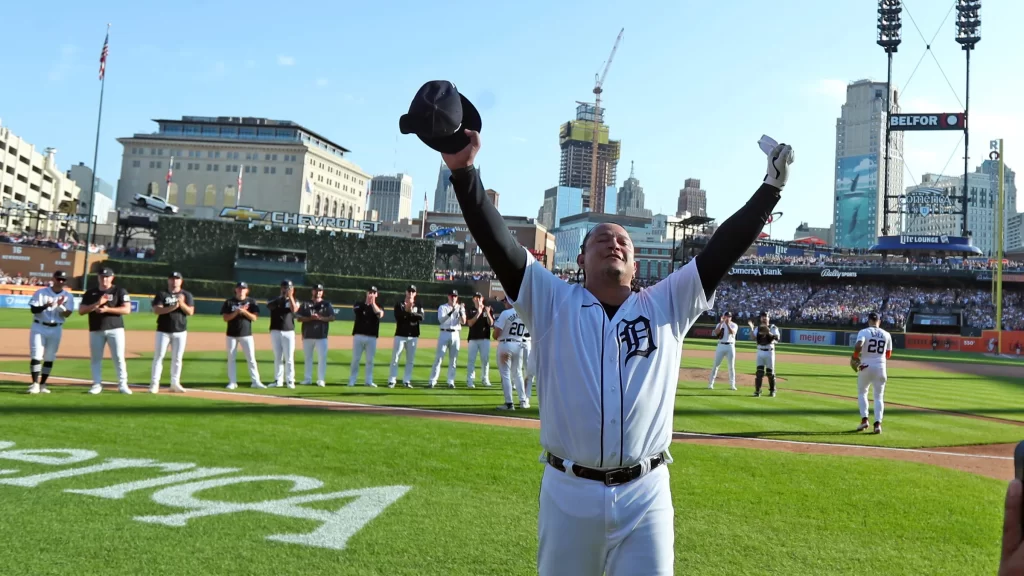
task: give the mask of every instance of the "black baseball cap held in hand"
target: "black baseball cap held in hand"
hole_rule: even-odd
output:
[[[410,105],[408,113],[401,115],[399,125],[402,134],[415,134],[429,147],[442,153],[454,154],[465,148],[470,142],[463,130],[467,129],[479,132],[482,127],[481,117],[474,105],[464,96],[459,93],[454,84],[449,81],[431,81],[424,84],[418,91]]]

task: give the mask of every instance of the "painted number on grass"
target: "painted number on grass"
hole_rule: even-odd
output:
[[[308,493],[323,487],[323,482],[314,478],[290,475],[248,476],[222,476],[239,471],[239,468],[202,468],[193,463],[164,463],[149,459],[129,459],[109,458],[100,462],[43,473],[12,477],[18,469],[0,469],[0,486],[36,487],[46,482],[126,469],[154,469],[168,475],[88,489],[68,488],[64,492],[110,499],[120,499],[130,492],[159,488],[151,497],[154,502],[182,510],[171,514],[133,517],[137,521],[175,527],[186,527],[190,520],[242,512],[258,512],[278,516],[319,522],[320,526],[308,534],[277,534],[266,536],[267,540],[343,551],[350,538],[409,490],[409,486],[385,486],[321,493]],[[91,450],[69,449],[11,450],[16,444],[8,441],[0,441],[0,460],[57,466],[77,464],[96,459],[99,455]],[[208,489],[256,483],[285,483],[295,495],[281,499],[251,502],[205,500],[199,497],[199,493]],[[341,500],[344,505],[334,510],[306,508],[303,504]]]

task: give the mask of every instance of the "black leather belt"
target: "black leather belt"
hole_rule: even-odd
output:
[[[499,342],[518,342],[525,343],[525,341],[524,340],[514,339],[508,338],[510,339],[500,339]]]
[[[441,331],[452,332],[456,332],[456,330],[454,329],[447,329],[441,328]]]
[[[607,486],[618,486],[634,480],[643,475],[643,465],[639,464],[633,466],[603,471],[584,467],[577,464],[572,464],[572,472],[575,476],[604,483]],[[564,460],[550,453],[546,456],[548,464],[561,472],[565,472]],[[666,462],[662,454],[649,458],[650,465],[649,470],[650,472]]]
[[[758,350],[765,351],[771,351],[774,349],[772,348],[766,348],[758,347]]]
[[[42,322],[38,320],[34,320],[34,323],[44,325],[42,326],[51,327],[56,327],[62,325],[59,323]]]
[[[722,345],[731,345],[735,343],[733,342],[729,342],[719,341],[719,344]]]

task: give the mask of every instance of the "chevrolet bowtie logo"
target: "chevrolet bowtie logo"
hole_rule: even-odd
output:
[[[221,210],[220,217],[225,218],[231,218],[237,221],[260,221],[264,219],[268,213],[267,211],[256,210],[249,207],[240,206],[231,208],[226,207]]]

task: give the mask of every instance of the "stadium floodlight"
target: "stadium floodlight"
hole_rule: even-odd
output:
[[[980,14],[981,0],[957,0],[956,4],[957,16],[956,26],[957,30],[956,37],[956,41],[961,44],[963,50],[972,50],[981,39],[980,32]]]
[[[902,23],[901,18],[902,8],[902,4],[901,0],[879,0],[878,5],[878,38],[876,43],[884,49],[886,53],[890,54],[896,52],[898,47],[901,42],[901,33]]]

